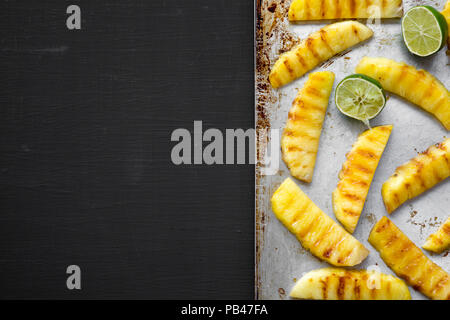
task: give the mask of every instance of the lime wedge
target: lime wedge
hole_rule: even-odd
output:
[[[402,32],[404,42],[410,52],[418,56],[425,57],[433,54],[440,50],[443,46],[447,37],[448,29],[447,23],[444,16],[431,6],[416,6],[407,11],[402,20]]]
[[[386,102],[386,97],[383,89],[381,85],[377,80],[361,74],[353,74],[343,79],[337,86],[335,92],[335,102],[338,109],[344,114],[352,118],[360,120],[369,126],[368,121],[378,115],[384,107]]]

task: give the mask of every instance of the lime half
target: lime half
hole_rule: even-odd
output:
[[[444,46],[447,37],[448,29],[447,24],[444,16],[431,6],[416,6],[407,11],[402,20],[402,33],[404,42],[410,52],[418,56],[424,57],[429,56],[437,52]]]
[[[335,92],[335,102],[338,109],[344,114],[352,118],[363,121],[367,126],[369,120],[377,116],[385,106],[386,98],[384,91],[381,85],[377,80],[361,74],[353,74],[343,79],[337,86]]]

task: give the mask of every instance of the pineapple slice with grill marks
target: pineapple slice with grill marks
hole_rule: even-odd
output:
[[[418,70],[412,66],[385,58],[381,58],[363,57],[355,69],[357,73],[361,73],[371,77],[379,81],[384,89],[394,93],[417,105],[426,111],[434,115],[443,125],[448,130],[450,130],[450,93],[441,82],[425,70]]]
[[[390,275],[383,274],[375,271],[357,270],[348,270],[341,268],[325,268],[311,271],[304,275],[301,279],[297,281],[290,293],[290,297],[302,299],[327,300],[410,300],[411,298],[407,285],[402,280]]]
[[[269,81],[274,88],[280,87],[302,76],[307,72],[311,70],[321,63],[329,59],[338,53],[363,41],[369,38],[373,35],[373,31],[364,25],[356,21],[345,21],[328,25],[313,33],[289,51],[281,55],[274,65],[269,76]]]
[[[441,143],[431,146],[424,152],[400,166],[396,169],[394,174],[383,184],[381,192],[386,209],[388,213],[392,212],[406,201],[415,197],[434,186],[445,179],[450,176],[450,138],[447,138]]]
[[[385,216],[376,223],[371,232],[368,241],[379,252],[381,257],[384,261],[399,277],[404,279],[408,284],[428,297],[437,300],[450,300],[450,276],[440,267],[427,258],[425,254],[399,229]]]
[[[283,159],[294,177],[306,182],[311,182],[313,174],[319,143],[323,123],[334,80],[334,73],[325,71],[310,74],[303,88],[299,92],[289,113],[288,119],[281,140],[281,146]]]
[[[294,234],[304,247],[317,257],[335,266],[353,266],[362,262],[367,256],[369,252],[362,244],[316,206],[296,184],[292,179],[287,178],[280,186],[273,195],[271,201],[273,211],[278,219]]]
[[[392,1],[376,0],[369,1],[363,0],[342,0],[338,1],[334,0],[293,0],[289,9],[288,16],[290,21],[315,20],[329,19],[368,18],[392,18],[401,17],[403,13],[402,6],[402,0],[390,0]]]
[[[422,247],[427,250],[432,251],[438,253],[440,253],[449,247],[450,247],[450,218],[449,216],[445,223],[441,225],[436,233],[430,235],[425,243]]]
[[[339,176],[340,180],[332,195],[334,213],[336,217],[343,225],[348,232],[353,233],[355,229],[364,206],[365,201],[376,169],[392,130],[392,125],[387,125],[373,128],[362,133],[358,138],[352,149],[347,155],[347,159],[343,166]]]

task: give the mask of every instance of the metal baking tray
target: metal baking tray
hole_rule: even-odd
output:
[[[274,175],[264,175],[262,162],[270,142],[270,135],[258,134],[255,188],[256,203],[255,232],[255,295],[257,299],[289,299],[289,292],[297,279],[305,272],[318,268],[329,266],[306,251],[292,234],[278,221],[271,210],[270,197],[283,180],[291,174],[280,157],[280,168]],[[375,175],[358,224],[354,234],[370,251],[368,258],[355,268],[363,269],[376,264],[383,273],[394,274],[367,240],[371,228],[383,215],[387,215],[380,193],[382,183],[394,172],[395,168],[430,146],[443,140],[448,134],[444,127],[430,115],[397,96],[390,94],[384,111],[372,121],[371,125],[393,124],[394,128]],[[287,51],[299,40],[332,21],[289,23],[287,16],[290,1],[276,0],[256,0],[255,53],[256,57],[255,72],[255,112],[257,133],[272,129],[283,129],[293,100],[298,90],[305,82],[307,75],[279,89],[272,89],[268,81],[269,70],[281,52]],[[347,153],[359,134],[367,128],[363,123],[347,118],[338,111],[334,103],[334,87],[323,127],[313,180],[310,184],[295,180],[302,189],[323,211],[336,220],[332,209],[331,194],[338,182],[338,175]],[[450,87],[449,60],[445,48],[430,58],[418,58],[411,55],[404,46],[401,36],[400,19],[382,19],[380,25],[368,25],[374,32],[374,36],[366,42],[341,53],[312,71],[327,70],[334,72],[336,76],[334,86],[345,76],[352,73],[359,60],[364,56],[382,56],[407,63],[428,70],[443,82],[446,87]],[[450,178],[423,194],[406,203],[389,216],[393,221],[416,245],[421,246],[430,233],[434,232],[450,213]],[[425,252],[427,256],[450,273],[450,258],[447,251],[439,255]],[[403,0],[404,12],[415,5],[428,4],[442,10],[445,0],[433,1]],[[427,299],[422,294],[410,287],[412,299]]]

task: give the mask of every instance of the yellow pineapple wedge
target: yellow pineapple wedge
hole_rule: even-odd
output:
[[[304,247],[317,257],[335,266],[353,266],[362,262],[367,256],[369,252],[362,244],[317,207],[297,185],[292,179],[287,178],[280,186],[273,195],[271,200],[273,211],[278,219],[294,234]]]
[[[388,213],[392,212],[402,204],[408,200],[414,198],[450,176],[450,138],[447,138],[441,143],[431,146],[424,152],[419,154],[415,157],[397,168],[392,176],[383,184],[381,192],[386,209]]]
[[[449,92],[441,82],[425,70],[418,70],[412,66],[385,58],[380,58],[364,57],[359,63],[356,68],[356,72],[369,76],[379,81],[384,89],[394,93],[419,106],[423,109],[432,114],[440,121],[447,130],[450,130],[450,96]]]
[[[411,298],[407,285],[401,279],[375,271],[357,270],[348,270],[341,268],[324,268],[307,272],[301,279],[297,281],[290,293],[290,297],[302,299],[327,300],[410,300]]]
[[[334,0],[293,0],[289,9],[288,16],[290,21],[315,20],[329,19],[368,18],[392,18],[401,17],[403,13],[402,6],[402,0],[389,0],[391,1],[377,0],[370,1],[362,0],[342,0],[338,1]]]
[[[323,123],[334,80],[334,75],[332,72],[324,71],[320,72],[311,73],[303,88],[299,90],[299,92],[289,112],[288,119],[281,140],[281,147],[283,159],[294,177],[306,182],[311,182],[313,174],[319,143]]]
[[[450,218],[449,216],[445,223],[442,224],[436,233],[430,235],[425,243],[422,247],[427,250],[432,251],[438,253],[440,253],[449,247],[450,247]]]
[[[447,42],[449,50],[450,50],[450,0],[448,0],[445,5],[444,10],[441,12],[445,18],[448,26],[448,35]]]
[[[371,245],[379,252],[381,257],[384,261],[399,277],[404,279],[408,284],[428,297],[437,300],[450,300],[450,277],[444,270],[427,258],[425,254],[399,229],[386,217],[382,217],[375,225],[372,230],[368,239]]]
[[[321,63],[329,59],[338,53],[363,41],[369,38],[373,35],[373,31],[364,25],[356,21],[345,21],[328,25],[313,33],[289,51],[281,55],[274,65],[269,76],[269,81],[274,88],[280,87],[302,76],[307,72],[311,70]]]
[[[392,130],[392,125],[387,125],[373,128],[362,133],[358,138],[352,149],[347,155],[347,159],[342,168],[339,174],[339,182],[336,189],[332,193],[333,208],[337,219],[341,222],[347,231],[353,234],[364,206],[365,201],[376,169]]]

